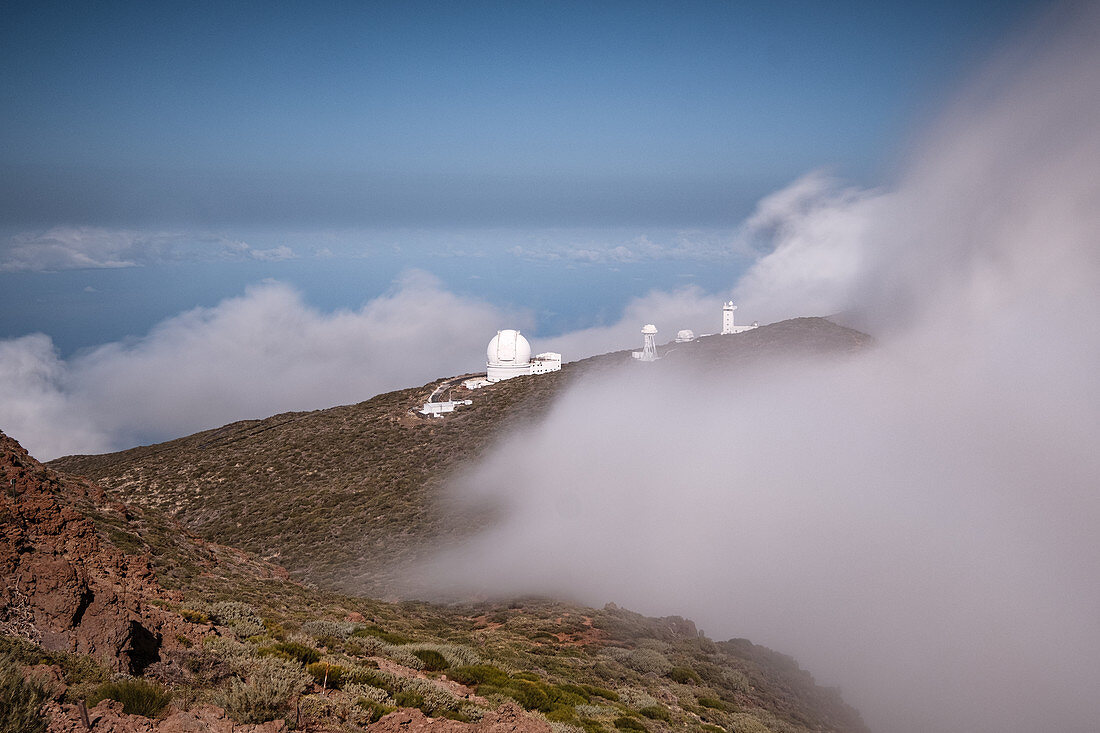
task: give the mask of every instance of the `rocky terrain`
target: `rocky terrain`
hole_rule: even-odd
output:
[[[165,613],[147,601],[169,599],[169,595],[157,584],[147,555],[129,555],[102,539],[93,521],[76,507],[81,504],[101,513],[127,519],[127,507],[109,498],[100,486],[85,480],[63,478],[34,460],[15,441],[0,433],[0,516],[5,530],[0,538],[0,632],[25,638],[51,651],[68,651],[111,660],[118,670],[138,674],[160,659],[160,651],[166,637],[174,644],[176,635],[184,632],[176,615]]]

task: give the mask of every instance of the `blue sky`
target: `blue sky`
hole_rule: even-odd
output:
[[[920,125],[999,39],[1029,15],[1032,2],[986,2],[226,3],[9,4],[0,34],[0,100],[0,285],[5,293],[0,338],[45,330],[66,351],[143,331],[167,315],[239,293],[247,283],[273,277],[296,283],[318,307],[356,307],[410,267],[433,272],[448,286],[502,305],[533,308],[540,329],[549,334],[612,317],[627,297],[695,278],[709,290],[731,285],[748,260],[730,242],[758,199],[812,170],[824,169],[864,187],[887,183]],[[587,297],[561,305],[557,288],[586,267]],[[640,241],[647,242],[644,256],[592,257]],[[532,278],[529,298],[513,291],[516,278]],[[677,263],[649,271],[636,260]],[[46,290],[61,297],[31,299]]]

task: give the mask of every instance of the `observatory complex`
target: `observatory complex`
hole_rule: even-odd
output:
[[[518,330],[506,329],[497,332],[488,345],[486,352],[486,376],[466,380],[463,384],[469,389],[474,389],[519,376],[543,374],[560,370],[562,362],[561,353],[547,352],[532,356],[530,343]]]
[[[647,324],[642,328],[643,340],[643,350],[631,352],[633,359],[643,362],[652,362],[662,358],[658,352],[655,340],[658,331],[655,325]],[[739,326],[735,325],[734,318],[734,312],[737,308],[732,301],[723,302],[721,335],[737,334],[757,328],[759,324],[755,321],[751,325]],[[682,344],[691,343],[698,338],[692,329],[681,329],[676,333],[675,344]],[[711,334],[703,334],[704,338]]]

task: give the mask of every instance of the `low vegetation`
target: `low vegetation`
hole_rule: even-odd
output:
[[[20,666],[12,656],[0,655],[0,733],[43,733],[46,729],[47,722],[42,713],[42,705],[49,696],[49,692],[43,684],[33,679],[26,679]]]
[[[86,699],[86,705],[93,706],[105,698],[121,702],[125,713],[153,718],[160,714],[168,704],[172,696],[171,692],[164,687],[144,679],[125,679],[99,684]]]

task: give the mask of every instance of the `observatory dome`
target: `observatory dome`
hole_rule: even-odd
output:
[[[487,364],[492,365],[525,365],[530,363],[531,355],[531,348],[529,342],[519,331],[508,329],[499,332],[489,343],[487,350]]]
[[[691,329],[683,329],[678,332],[675,340],[679,343],[684,343],[694,341],[695,335]]]
[[[486,377],[488,381],[493,382],[531,373],[531,348],[527,339],[516,330],[508,329],[499,331],[496,336],[490,341],[487,350],[487,367]]]

